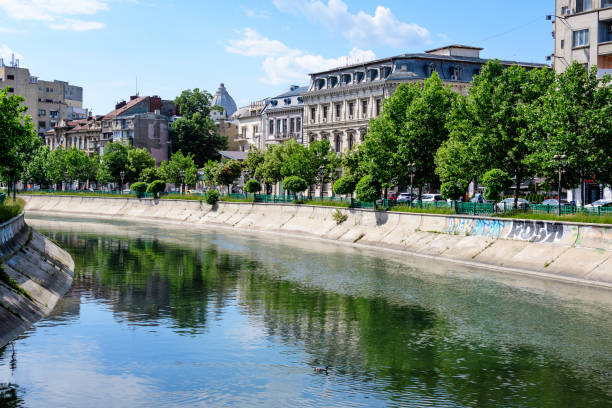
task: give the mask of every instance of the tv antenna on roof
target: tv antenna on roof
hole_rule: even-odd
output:
[[[135,81],[135,91],[136,91],[135,95],[137,96],[139,95],[138,90],[138,78],[136,74]]]

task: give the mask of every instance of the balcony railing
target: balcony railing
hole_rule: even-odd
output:
[[[601,55],[612,55],[612,41],[608,41],[608,42],[599,43],[598,50],[598,54]]]

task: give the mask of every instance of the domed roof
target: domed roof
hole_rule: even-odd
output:
[[[227,117],[231,116],[235,111],[236,113],[237,108],[236,104],[234,100],[229,94],[225,88],[223,83],[221,83],[212,100],[211,105],[213,106],[217,105],[223,108]]]

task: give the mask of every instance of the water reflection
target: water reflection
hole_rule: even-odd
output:
[[[164,229],[139,225],[95,224],[44,224],[45,233],[69,249],[77,266],[73,288],[51,316],[17,342],[17,368],[11,372],[6,357],[0,357],[0,381],[11,378],[24,389],[8,387],[32,406],[48,401],[64,406],[117,404],[122,405],[237,405],[370,406],[375,405],[420,406],[608,406],[612,398],[609,375],[612,371],[611,309],[607,302],[581,302],[541,291],[541,282],[518,287],[488,273],[428,262],[377,257],[353,249],[278,238],[231,235],[227,233]],[[55,370],[60,359],[63,374],[50,385],[43,384],[45,369]],[[112,399],[99,400],[100,383],[116,392]],[[331,365],[330,376],[314,374],[311,367]],[[605,299],[609,294],[592,289],[575,289],[592,291],[592,298]],[[546,289],[561,294],[565,289],[546,282]],[[71,382],[83,385],[76,388],[65,385]],[[58,355],[44,354],[52,348]]]

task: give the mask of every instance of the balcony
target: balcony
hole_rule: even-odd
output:
[[[598,54],[601,55],[612,55],[612,41],[607,41],[609,42],[605,42],[599,43],[598,50]]]

